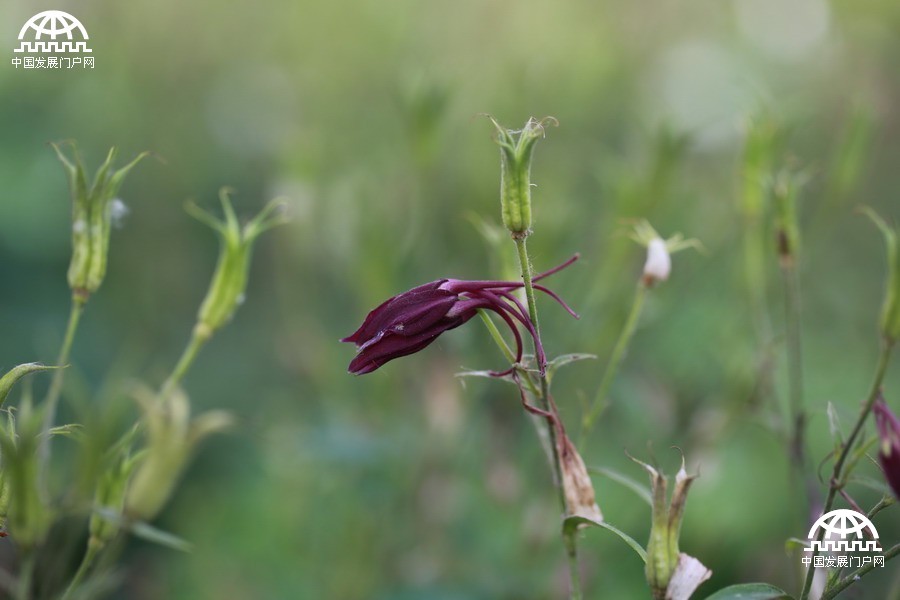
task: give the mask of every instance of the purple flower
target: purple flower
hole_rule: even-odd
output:
[[[879,397],[874,406],[874,413],[881,443],[879,457],[884,474],[896,497],[900,500],[900,419],[892,413],[883,399]]]
[[[535,327],[522,303],[512,292],[524,285],[520,282],[498,281],[471,281],[451,279],[442,279],[413,288],[389,299],[370,312],[358,330],[340,341],[355,343],[359,352],[349,365],[349,372],[358,375],[369,373],[391,360],[417,352],[428,346],[442,333],[460,326],[476,315],[479,309],[489,310],[498,314],[512,331],[516,344],[516,363],[522,362],[523,344],[517,322],[534,338],[539,367],[542,373],[547,362]],[[544,292],[558,302],[573,316],[579,317],[558,295],[541,285],[535,284],[535,289]],[[536,282],[565,268],[578,259],[576,254],[563,264],[533,278]],[[512,373],[512,367],[497,376]]]

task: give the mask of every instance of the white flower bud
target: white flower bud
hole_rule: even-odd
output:
[[[664,281],[668,279],[671,269],[671,257],[664,240],[658,237],[649,241],[647,245],[647,258],[644,266],[643,273],[644,281],[647,285],[651,285],[659,281]]]

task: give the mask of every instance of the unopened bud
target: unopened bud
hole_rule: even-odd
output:
[[[671,257],[666,247],[665,241],[657,237],[649,241],[647,248],[647,257],[644,265],[643,272],[644,283],[649,286],[657,282],[667,280],[671,271]]]
[[[659,282],[665,281],[669,278],[672,266],[671,261],[671,254],[678,252],[689,247],[701,248],[699,241],[692,239],[684,239],[680,233],[676,234],[668,239],[663,239],[646,220],[636,222],[630,235],[631,239],[647,248],[647,255],[643,270],[641,282],[644,286],[650,287]]]

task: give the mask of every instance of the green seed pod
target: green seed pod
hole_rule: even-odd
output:
[[[136,392],[136,398],[142,408],[147,437],[147,443],[125,494],[124,511],[128,518],[149,521],[158,514],[170,497],[197,444],[208,435],[229,428],[233,421],[231,415],[223,411],[209,411],[191,420],[189,400],[183,391],[177,389],[168,396],[160,398],[147,389]]]
[[[110,511],[116,515],[120,515],[124,509],[125,495],[131,475],[142,458],[142,454],[132,454],[129,446],[122,446],[105,472],[100,476],[94,495],[94,508]],[[99,511],[94,511],[91,516],[89,524],[90,543],[98,549],[103,547],[115,538],[121,527],[120,521],[109,518]]]
[[[89,185],[76,145],[72,142],[73,160],[68,159],[59,146],[54,143],[53,147],[68,174],[72,199],[72,256],[68,273],[68,282],[75,298],[82,303],[102,285],[106,270],[113,209],[112,204],[127,174],[147,153],[140,154],[132,162],[117,170],[111,170],[117,154],[116,148],[110,149],[106,159],[97,171],[93,183]]]
[[[33,548],[41,544],[45,538],[53,519],[52,509],[43,501],[39,486],[39,456],[37,450],[42,434],[43,415],[39,412],[33,409],[29,400],[22,403],[16,416],[10,411],[4,424],[0,423],[0,451],[3,457],[3,493],[8,515],[8,526],[11,538],[22,548]]]
[[[696,561],[679,552],[679,540],[684,510],[689,489],[696,476],[689,476],[685,470],[684,462],[675,479],[675,485],[671,499],[667,498],[667,477],[650,465],[634,459],[650,474],[652,497],[652,511],[651,532],[647,547],[647,559],[645,569],[645,576],[655,599],[666,599],[671,580],[684,568],[688,559]]]
[[[531,117],[522,130],[517,131],[504,128],[494,118],[490,118],[497,131],[497,142],[500,148],[501,164],[501,210],[503,224],[513,237],[522,238],[530,234],[532,222],[531,191],[530,171],[534,147],[538,139],[544,137],[544,123],[549,122],[556,123],[555,119],[549,117],[538,121]]]
[[[283,209],[285,203],[275,200],[265,206],[261,212],[244,226],[240,226],[230,201],[228,189],[224,189],[219,193],[225,218],[221,220],[190,202],[186,207],[190,214],[216,231],[220,239],[220,251],[217,265],[206,296],[199,309],[196,334],[206,339],[229,321],[244,298],[253,246],[257,237],[268,229],[287,222]]]

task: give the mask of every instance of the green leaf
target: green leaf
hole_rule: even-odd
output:
[[[177,536],[154,527],[144,522],[136,522],[131,525],[131,531],[135,536],[150,542],[172,549],[185,552],[189,552],[192,547],[190,543]]]
[[[835,444],[835,449],[838,450],[843,443],[843,437],[841,433],[840,420],[834,405],[832,402],[828,402],[827,407],[827,414],[831,436]]]
[[[456,373],[455,376],[459,378],[470,377],[477,377],[506,381],[515,384],[515,382],[512,376],[508,375],[501,377],[497,377],[494,371],[484,370],[480,370],[476,371],[464,371]]]
[[[565,536],[572,535],[578,526],[583,525],[596,526],[611,531],[626,543],[641,559],[645,564],[647,561],[647,553],[641,545],[629,535],[615,527],[605,522],[596,521],[579,516],[569,516],[563,522],[563,532]]]
[[[652,507],[652,498],[650,490],[644,485],[629,477],[611,469],[603,467],[597,468],[589,467],[588,471],[602,475],[630,490],[636,494],[650,506]]]
[[[852,483],[857,484],[875,491],[883,495],[888,496],[892,495],[892,491],[884,481],[862,475],[855,475],[848,478],[848,483]]]
[[[769,584],[761,583],[750,583],[734,585],[724,588],[707,597],[706,600],[792,600],[792,597],[782,590]]]
[[[0,406],[4,403],[14,384],[26,375],[34,372],[54,369],[59,368],[54,366],[48,366],[37,363],[25,363],[15,367],[0,378]]]
[[[595,359],[599,358],[596,355],[583,353],[572,353],[558,356],[549,361],[547,365],[546,371],[548,379],[552,377],[556,370],[561,367],[578,361]]]

